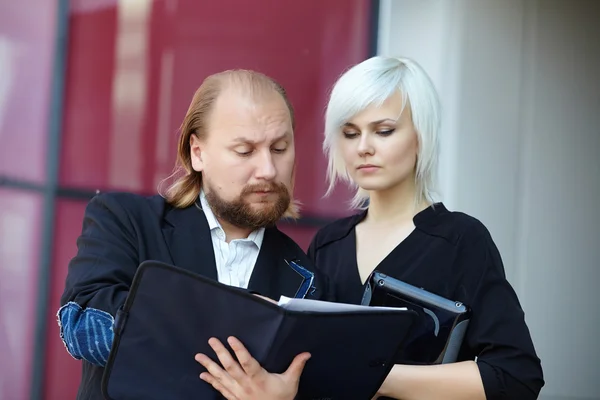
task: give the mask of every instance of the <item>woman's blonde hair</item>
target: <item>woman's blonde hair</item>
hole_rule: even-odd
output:
[[[288,108],[293,130],[295,126],[294,110],[283,87],[273,79],[257,71],[239,70],[229,70],[208,76],[196,91],[180,128],[180,132],[175,169],[170,178],[175,178],[174,182],[167,188],[163,196],[172,206],[179,208],[184,208],[194,204],[198,198],[202,187],[202,173],[192,169],[190,138],[195,133],[200,139],[208,135],[207,128],[210,114],[219,94],[229,88],[240,91],[241,95],[250,96],[260,102],[260,97],[273,91],[281,95]],[[284,217],[299,218],[299,203],[293,199],[293,188],[294,176],[292,176],[292,186],[290,195],[292,199]]]
[[[403,106],[410,105],[412,119],[418,138],[418,149],[415,181],[417,189],[415,204],[419,204],[423,201],[434,202],[438,155],[440,120],[440,106],[437,92],[431,80],[421,66],[411,59],[377,56],[366,60],[352,67],[342,74],[333,87],[327,107],[325,121],[325,136],[323,148],[328,160],[327,178],[329,185],[326,195],[330,194],[338,179],[349,183],[357,190],[350,206],[354,208],[365,208],[365,203],[369,197],[367,192],[359,187],[351,180],[339,151],[337,144],[341,136],[341,127],[357,114],[372,105],[378,106],[399,90],[403,97]]]

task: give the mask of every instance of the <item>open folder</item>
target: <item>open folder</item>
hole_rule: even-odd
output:
[[[371,399],[393,366],[393,361],[410,329],[416,316],[415,312],[407,309],[341,304],[302,299],[282,299],[278,305],[243,290],[225,285],[191,272],[162,263],[146,260],[138,269],[126,302],[115,321],[115,337],[103,378],[102,389],[105,398],[114,400],[127,399],[163,400],[172,399],[223,399],[221,395],[198,377],[205,369],[193,359],[196,353],[203,353],[219,362],[207,342],[212,337],[219,338],[227,347],[226,340],[228,336],[236,336],[267,371],[278,373],[285,371],[297,354],[307,351],[313,356],[307,363],[301,378],[298,399]]]

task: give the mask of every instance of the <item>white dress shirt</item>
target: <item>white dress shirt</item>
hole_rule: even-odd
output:
[[[219,282],[232,286],[243,288],[247,288],[255,264],[263,241],[265,228],[261,228],[252,232],[246,239],[236,239],[227,243],[225,233],[210,207],[202,190],[200,197],[201,206],[207,219],[211,235]]]

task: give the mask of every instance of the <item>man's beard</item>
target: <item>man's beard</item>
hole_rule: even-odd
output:
[[[227,201],[220,197],[216,191],[212,189],[208,182],[203,182],[208,189],[205,193],[206,199],[214,214],[219,218],[233,225],[241,228],[256,229],[273,225],[284,215],[290,205],[291,199],[289,192],[286,186],[282,183],[260,184],[246,186],[238,197],[232,201]],[[260,209],[253,209],[250,203],[244,199],[249,195],[259,191],[270,191],[277,196],[275,201],[265,202],[264,206]]]

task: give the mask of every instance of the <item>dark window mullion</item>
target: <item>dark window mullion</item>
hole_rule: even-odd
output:
[[[42,186],[44,195],[41,245],[36,310],[36,316],[32,370],[31,390],[30,399],[35,400],[42,400],[44,396],[44,390],[45,368],[47,352],[47,336],[50,331],[47,327],[48,306],[50,298],[51,271],[53,255],[56,205],[56,195],[58,186],[60,159],[61,137],[64,102],[64,92],[68,44],[69,0],[59,0],[57,7],[56,36],[55,40],[53,69],[49,116],[47,157],[46,164],[46,184]]]

